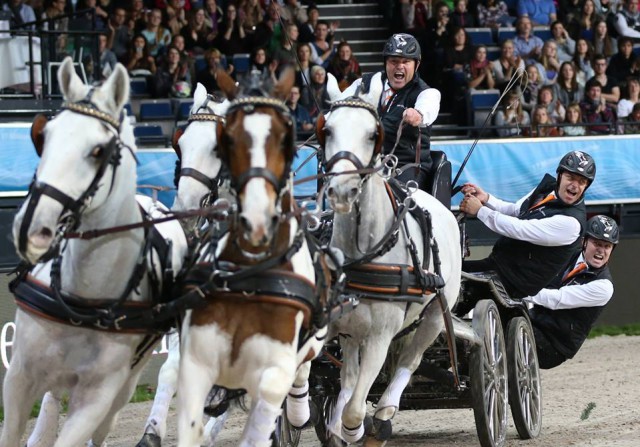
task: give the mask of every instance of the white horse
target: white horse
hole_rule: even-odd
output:
[[[319,354],[327,325],[315,328],[304,301],[316,292],[315,284],[323,279],[316,275],[313,261],[294,212],[294,204],[289,176],[294,154],[293,123],[284,101],[294,81],[293,72],[287,72],[270,93],[272,97],[253,96],[236,98],[237,90],[231,79],[222,72],[218,74],[218,83],[232,101],[226,117],[226,125],[218,127],[218,152],[229,168],[239,210],[229,232],[220,242],[216,251],[216,265],[224,271],[214,279],[222,281],[217,287],[210,282],[191,291],[200,295],[204,286],[207,296],[203,307],[186,313],[182,327],[178,403],[178,421],[179,447],[199,447],[202,437],[202,407],[213,383],[231,389],[245,389],[252,402],[250,413],[239,446],[271,446],[270,438],[286,394],[304,394],[292,383],[306,383],[306,377],[298,380],[296,376],[308,374],[308,366],[298,369],[299,365]],[[292,423],[305,422],[309,416],[309,406],[295,409]],[[205,257],[200,268],[205,278],[211,277],[212,259]]]
[[[217,141],[216,126],[223,118],[229,103],[225,100],[221,104],[208,95],[203,84],[198,84],[194,94],[194,102],[190,112],[189,122],[184,131],[176,131],[173,140],[174,149],[179,157],[180,169],[176,172],[177,184],[177,192],[172,211],[185,211],[197,208],[211,195],[217,196],[218,179],[222,165],[216,151]],[[136,447],[149,447],[160,446],[166,434],[168,412],[170,403],[177,390],[178,375],[180,358],[179,347],[179,339],[177,331],[171,331],[167,336],[168,355],[158,374],[158,382],[152,408],[146,423],[143,437]],[[210,437],[207,443],[211,445],[224,418],[220,420],[211,419],[204,431]],[[185,229],[191,234],[197,231],[191,224],[198,225],[199,219],[193,219]]]
[[[171,279],[160,266],[170,259],[174,273],[181,268],[187,245],[183,230],[177,222],[166,222],[146,231],[140,228],[112,233],[88,240],[63,238],[59,255],[55,251],[60,228],[77,229],[77,236],[89,230],[142,223],[141,208],[153,218],[160,214],[159,205],[148,198],[136,199],[136,167],[134,134],[123,110],[129,98],[129,78],[125,68],[119,64],[101,87],[92,88],[83,84],[75,72],[71,58],[66,58],[58,72],[58,81],[66,103],[62,111],[49,123],[42,117],[34,121],[32,136],[41,159],[29,195],[14,220],[13,234],[18,252],[25,261],[35,264],[52,249],[53,261],[37,264],[15,289],[19,304],[15,319],[16,331],[11,364],[5,377],[3,392],[5,418],[0,447],[18,447],[34,401],[50,389],[52,398],[45,406],[43,412],[65,391],[69,392],[69,412],[53,447],[79,447],[91,440],[91,445],[100,446],[115,423],[118,412],[129,400],[160,333],[152,320],[148,325],[129,321],[151,316],[151,301],[162,288],[163,279]],[[148,243],[147,232],[171,242],[172,249],[163,260],[160,245]]]
[[[444,320],[439,304],[433,303],[425,308],[436,296],[431,292],[422,304],[396,300],[382,293],[382,299],[373,299],[360,287],[362,298],[359,306],[332,325],[331,334],[340,335],[344,363],[341,372],[341,388],[329,430],[349,443],[358,441],[364,434],[363,420],[366,414],[366,398],[385,361],[389,347],[396,334],[423,316],[411,341],[402,351],[392,380],[378,403],[374,418],[374,426],[380,432],[380,422],[388,427],[399,406],[400,397],[412,374],[419,365],[424,351],[431,345],[443,328]],[[383,178],[379,173],[345,173],[366,167],[379,168],[382,132],[376,109],[382,91],[372,88],[369,92],[334,104],[326,119],[320,118],[318,125],[318,135],[325,152],[325,168],[333,174],[326,187],[329,205],[335,211],[331,245],[343,251],[347,262],[357,260],[372,252],[393,226],[396,214]],[[431,215],[433,240],[437,242],[441,264],[440,276],[446,283],[442,291],[451,309],[458,298],[461,274],[461,258],[458,226],[453,214],[436,199],[423,191],[418,190],[410,194],[415,203]],[[423,237],[427,229],[421,227],[414,217],[406,214],[407,233],[401,224],[397,242],[388,252],[375,256],[363,266],[365,273],[374,269],[389,271],[388,266],[414,266],[408,246],[412,238],[421,264],[424,258]],[[378,441],[369,436],[366,445],[384,445],[388,432],[377,434]],[[434,253],[430,253],[428,271],[435,272]],[[371,86],[383,85],[373,80]],[[375,284],[359,284],[365,288]],[[349,272],[345,269],[349,283]]]

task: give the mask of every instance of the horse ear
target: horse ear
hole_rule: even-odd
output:
[[[127,103],[128,103],[130,94],[130,79],[127,71],[122,64],[117,63],[114,70],[103,84],[101,90],[109,93],[109,99],[113,98],[115,105],[115,111],[118,115]]]
[[[206,87],[202,84],[198,82],[194,94],[194,104],[198,106],[200,106],[205,103],[205,102],[207,98],[207,94]]]
[[[288,98],[291,90],[295,82],[295,72],[292,67],[287,67],[281,74],[271,93],[271,95],[285,102]]]
[[[324,130],[325,122],[325,118],[324,114],[320,113],[317,118],[316,125],[316,135],[319,143],[321,147],[324,147],[325,143],[325,135]]]
[[[80,78],[76,73],[72,58],[68,56],[64,60],[59,68],[57,73],[58,77],[58,84],[63,95],[63,96],[67,101],[74,102],[81,100],[86,95],[86,87]]]
[[[327,73],[327,92],[331,100],[331,101],[335,101],[341,97],[342,93],[339,86],[338,82],[334,75],[330,73]]]
[[[218,85],[228,99],[233,100],[236,96],[238,92],[238,88],[234,80],[222,69],[217,69],[216,80]]]
[[[185,129],[178,127],[173,134],[172,143],[173,148],[177,155],[178,159],[181,159],[181,150],[179,144],[179,140],[183,134]]]
[[[34,119],[31,128],[31,138],[35,148],[38,156],[41,157],[43,152],[44,138],[43,132],[44,128],[48,121],[47,117],[42,114],[37,114]]]

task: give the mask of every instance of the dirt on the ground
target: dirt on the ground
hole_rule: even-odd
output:
[[[606,336],[587,341],[576,357],[557,368],[542,372],[543,406],[543,426],[540,436],[533,440],[524,441],[519,439],[514,425],[510,420],[506,446],[546,447],[587,446],[636,447],[640,445],[640,337],[617,336],[612,338]],[[393,420],[393,438],[387,445],[391,447],[400,446],[479,446],[472,409],[450,410],[400,411]],[[152,402],[128,404],[121,413],[118,425],[108,440],[109,447],[134,447],[140,438]],[[217,444],[222,447],[236,446],[244,424],[245,414],[238,410],[228,420]],[[175,403],[170,412],[168,434],[163,445],[173,446],[177,445]],[[320,445],[312,428],[303,431],[300,446],[305,447]],[[591,411],[586,411],[588,407],[593,407]]]

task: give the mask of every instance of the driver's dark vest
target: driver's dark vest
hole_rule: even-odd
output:
[[[547,336],[549,341],[559,353],[568,358],[572,358],[579,350],[605,306],[583,307],[578,308],[553,310],[537,305],[530,311],[531,323]],[[606,266],[596,270],[589,268],[579,273],[558,286],[578,285],[588,283],[592,281],[604,279],[612,281],[612,277],[609,268]],[[580,249],[569,263],[569,269],[573,268],[580,253]]]
[[[502,236],[497,241],[490,256],[494,261],[501,279],[512,297],[517,298],[534,295],[543,288],[549,285],[553,279],[567,264],[571,257],[581,247],[581,237],[586,227],[586,209],[583,198],[575,204],[569,205],[556,198],[535,209],[530,208],[556,189],[557,179],[547,173],[540,183],[533,192],[524,202],[521,207],[518,219],[523,220],[538,220],[547,218],[557,215],[565,215],[577,219],[581,227],[581,234],[570,244],[562,246],[543,246]]]
[[[391,152],[396,142],[398,128],[402,120],[404,111],[408,108],[414,108],[419,94],[430,87],[418,77],[414,77],[405,87],[400,90],[390,99],[387,107],[382,106],[383,94],[378,105],[378,111],[384,130],[384,137],[383,150],[385,154]],[[400,167],[410,163],[415,163],[415,152],[419,131],[421,135],[421,150],[420,157],[422,169],[429,173],[432,163],[430,152],[430,144],[431,126],[419,127],[405,125],[399,142],[394,153],[398,158]],[[362,87],[365,92],[369,92],[372,76],[376,73],[368,73],[362,77]],[[382,80],[383,86],[387,78],[383,73]]]

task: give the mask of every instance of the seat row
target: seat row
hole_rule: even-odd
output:
[[[479,27],[475,28],[464,28],[470,40],[473,45],[500,46],[506,39],[512,39],[516,36],[517,32],[516,28],[512,27],[503,27],[496,29],[486,27]],[[545,41],[546,41],[552,38],[552,34],[548,26],[542,27],[533,27],[533,34]]]

